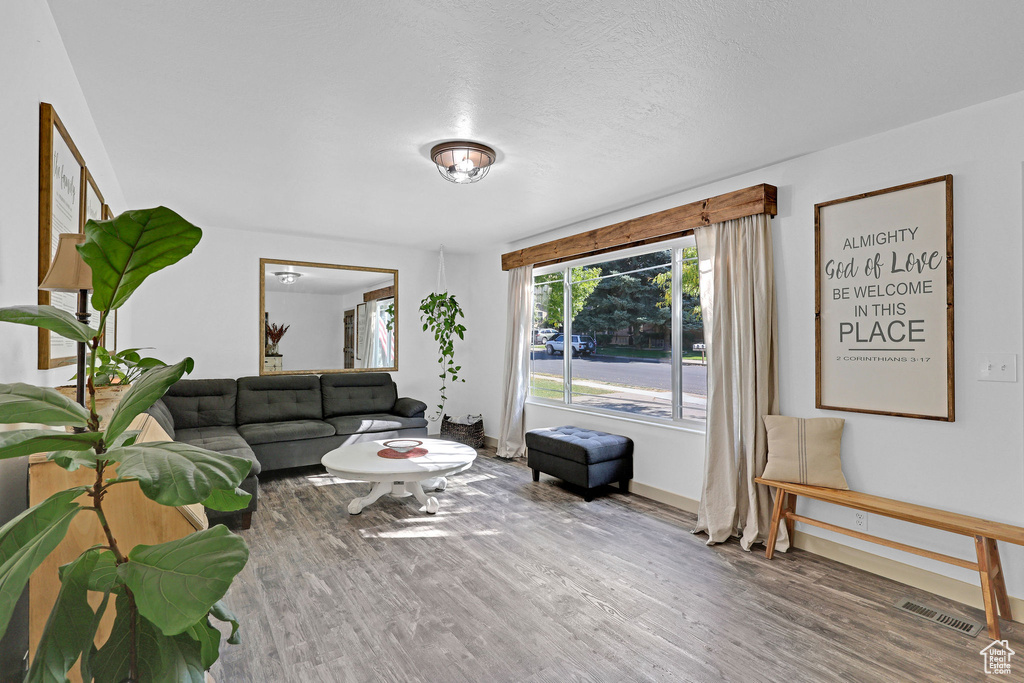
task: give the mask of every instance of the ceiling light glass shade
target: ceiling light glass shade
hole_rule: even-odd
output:
[[[75,246],[85,243],[86,235],[79,233],[64,233],[59,235],[58,248],[48,271],[38,288],[45,291],[77,292],[81,290],[93,290],[91,268],[83,261]]]
[[[282,284],[289,285],[295,283],[298,278],[302,276],[302,273],[290,272],[275,272],[274,274]]]
[[[459,184],[466,184],[476,182],[486,176],[496,157],[494,150],[482,144],[465,141],[453,141],[439,144],[433,147],[430,154],[440,173],[446,180]]]

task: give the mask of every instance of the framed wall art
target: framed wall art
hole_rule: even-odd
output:
[[[946,175],[815,205],[815,262],[816,406],[820,408],[954,422],[953,265],[952,175]]]
[[[40,104],[39,217],[38,285],[48,271],[61,233],[80,232],[84,223],[85,202],[83,196],[83,183],[85,179],[85,163],[73,141],[51,105],[47,103]],[[47,330],[38,329],[38,369],[47,369],[74,363],[76,355],[76,344]],[[51,305],[74,314],[77,307],[77,295],[73,293],[38,291],[38,302],[42,305]]]

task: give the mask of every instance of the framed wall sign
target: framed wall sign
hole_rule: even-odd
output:
[[[38,284],[48,272],[61,233],[81,231],[85,206],[83,195],[83,183],[85,179],[85,163],[51,104],[40,103],[39,224]],[[76,344],[47,330],[38,329],[38,369],[47,369],[74,363],[76,355]],[[73,293],[38,291],[38,302],[42,305],[52,305],[73,314],[77,308],[77,295]]]
[[[952,175],[948,175],[815,205],[816,319],[816,404],[818,408],[948,421],[954,421],[953,246]]]

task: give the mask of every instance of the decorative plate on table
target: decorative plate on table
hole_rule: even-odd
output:
[[[380,457],[390,459],[406,459],[420,457],[427,454],[427,449],[422,447],[422,441],[411,439],[397,439],[383,442],[386,447],[376,453]]]

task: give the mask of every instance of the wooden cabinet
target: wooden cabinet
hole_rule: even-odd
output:
[[[112,487],[104,500],[104,511],[118,544],[125,553],[137,544],[157,544],[183,537],[208,525],[202,504],[174,508],[163,506],[145,497],[137,483],[131,482]],[[84,550],[94,545],[103,545],[106,541],[95,515],[82,510],[73,521],[64,540],[33,574],[29,587],[29,636],[30,656],[34,656],[36,647],[60,588],[58,568],[74,559]],[[40,456],[31,456],[29,467],[29,503],[34,506],[58,491],[93,482],[95,471],[83,468],[71,473]],[[142,430],[139,441],[171,440],[149,415],[140,415],[129,428]],[[113,622],[114,610],[111,601],[98,631],[96,644],[105,642]],[[69,679],[76,683],[81,681],[76,665]],[[100,595],[92,594],[93,607],[100,603]],[[89,505],[90,499],[84,497],[79,501]]]
[[[277,372],[283,370],[283,357],[279,356],[264,356],[264,372]]]

